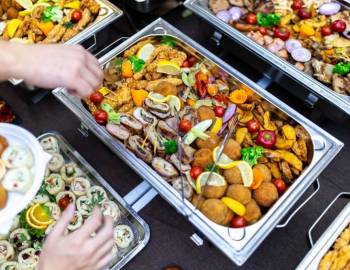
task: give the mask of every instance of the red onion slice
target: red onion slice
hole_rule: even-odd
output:
[[[295,61],[300,62],[307,62],[311,60],[311,53],[308,49],[302,48],[298,48],[294,50],[293,50],[291,54],[292,57]]]
[[[230,21],[231,17],[231,13],[229,11],[225,10],[221,11],[219,11],[216,15],[219,19],[227,23]]]
[[[233,7],[229,9],[229,11],[231,15],[231,20],[233,21],[237,21],[241,18],[242,14],[242,9],[238,7]]]
[[[286,41],[285,46],[285,47],[289,53],[292,53],[292,51],[298,48],[301,48],[302,46],[301,42],[298,40],[294,39],[290,39]]]
[[[332,3],[328,3],[322,4],[319,8],[319,12],[320,14],[328,16],[333,15],[339,12],[341,8],[341,5],[339,3],[333,2]]]

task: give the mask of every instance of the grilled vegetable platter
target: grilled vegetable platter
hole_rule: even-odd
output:
[[[93,0],[64,0],[60,1],[40,0],[0,0],[0,40],[7,40],[19,42],[27,44],[36,43],[42,43],[46,44],[57,43],[66,43],[78,34],[111,12],[117,12],[117,10],[108,6],[104,2]]]
[[[96,206],[100,207],[103,215],[111,216],[114,222],[114,236],[115,244],[112,251],[114,258],[111,264],[111,268],[116,266],[120,267],[133,257],[148,241],[149,233],[147,225],[122,202],[120,198],[113,192],[99,179],[95,175],[83,160],[66,143],[61,136],[56,133],[48,133],[40,136],[40,144],[45,151],[51,154],[52,158],[48,164],[44,182],[36,196],[28,207],[15,217],[10,232],[6,235],[0,235],[0,269],[35,269],[39,261],[39,257],[45,238],[53,229],[61,214],[70,203],[74,203],[76,207],[74,218],[68,226],[65,233],[69,234],[80,228]]]
[[[298,69],[315,78],[339,94],[350,95],[350,11],[336,1],[326,0],[319,1],[295,0],[246,1],[242,0],[210,0],[207,5],[217,17],[230,25],[269,51],[292,64]]]
[[[240,228],[256,223],[291,185],[312,161],[313,148],[310,136],[304,128],[270,103],[266,101],[248,87],[232,77],[210,61],[190,49],[173,37],[164,35],[145,38],[138,42],[106,64],[103,86],[83,102],[99,124],[104,126],[109,133],[122,142],[139,158],[146,162],[174,188],[195,205],[208,218],[216,223],[227,227]],[[219,154],[219,149],[232,118],[237,118],[238,123],[221,156]]]

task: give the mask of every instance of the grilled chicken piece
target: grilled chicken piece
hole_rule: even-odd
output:
[[[120,125],[108,123],[106,126],[107,131],[115,137],[123,141],[128,139],[130,135],[130,133],[128,129],[122,125]]]
[[[177,132],[168,125],[165,121],[161,120],[158,122],[157,129],[158,133],[162,134],[165,137],[169,139],[173,139],[177,138]]]
[[[226,0],[209,0],[209,6],[210,8],[215,14],[222,10],[225,10],[229,8],[230,6],[228,1]]]
[[[294,128],[296,133],[297,138],[303,140],[307,142],[311,141],[310,135],[309,134],[302,126],[298,125]]]
[[[183,83],[181,79],[175,78],[166,78],[164,79],[160,79],[152,81],[150,81],[147,83],[146,90],[152,92],[156,89],[159,83],[163,82],[167,82],[175,85],[176,86],[182,85]]]
[[[292,148],[293,152],[297,155],[299,159],[303,161],[307,161],[307,146],[305,140],[298,140],[293,144]]]
[[[170,163],[164,159],[159,157],[155,157],[152,162],[152,167],[161,175],[167,178],[172,178],[178,176],[178,173],[175,167]]]
[[[332,78],[332,86],[335,91],[341,94],[346,94],[350,93],[350,78],[345,77],[337,74],[334,74]]]
[[[280,169],[282,173],[282,177],[285,181],[289,182],[293,180],[293,174],[290,168],[288,163],[286,161],[282,161],[281,163],[280,161],[279,167],[280,165]]]
[[[242,0],[229,0],[229,3],[234,6],[243,7],[244,5],[244,1]]]
[[[136,135],[129,137],[128,141],[128,145],[131,150],[135,153],[135,155],[142,159],[144,161],[148,163],[152,162],[153,156],[151,152],[147,146],[145,144],[143,147],[143,140],[140,136]]]
[[[55,43],[59,42],[62,38],[65,32],[66,32],[66,28],[62,25],[58,24],[59,25],[54,26],[54,28],[50,31],[48,35],[43,41],[43,43],[48,44]]]
[[[278,38],[274,38],[273,42],[267,46],[267,48],[270,52],[278,54],[277,53],[284,48],[285,42],[282,40]]]
[[[194,153],[197,151],[189,145],[182,143],[180,145],[182,153],[183,153],[182,158],[182,163],[185,164],[189,164],[193,161],[194,157]]]
[[[315,59],[314,58],[311,62],[312,66],[314,69],[314,77],[315,77],[319,80],[325,83],[330,84],[332,81],[333,72],[332,71],[334,66]]]

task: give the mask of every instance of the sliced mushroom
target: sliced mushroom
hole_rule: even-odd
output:
[[[141,107],[137,107],[139,108],[136,108],[133,114],[134,117],[140,122],[144,125],[155,125],[157,122],[158,121],[156,117],[143,108]]]
[[[140,136],[136,135],[129,137],[128,142],[128,144],[130,148],[137,156],[143,160],[148,163],[152,162],[153,156],[151,151],[146,146],[142,147],[143,140]]]
[[[168,125],[165,121],[161,120],[158,123],[157,127],[157,131],[162,134],[167,138],[172,139],[177,138],[177,132]]]
[[[181,194],[182,194],[183,191],[183,194],[186,199],[190,199],[192,197],[193,193],[193,189],[185,177],[178,177],[172,180],[172,184],[173,188]]]
[[[122,125],[108,123],[106,126],[107,131],[112,135],[117,138],[121,140],[126,140],[129,138],[130,134],[129,130],[125,127]]]
[[[142,131],[143,127],[143,126],[137,119],[130,115],[126,114],[121,114],[120,119],[121,124],[122,124],[131,129],[137,132],[138,132]]]
[[[179,159],[177,155],[176,154],[172,154],[169,158],[169,160],[179,171],[184,173],[185,172],[191,170],[191,166],[188,164],[182,164]]]
[[[182,158],[182,163],[186,165],[191,163],[192,162],[194,158],[194,154],[196,150],[190,146],[183,143],[180,144],[180,145],[182,153],[183,153]]]
[[[178,176],[178,172],[174,166],[170,163],[164,159],[159,157],[155,157],[152,162],[152,165],[155,170],[161,175],[168,178],[172,178]]]
[[[156,103],[151,100],[152,99],[146,98],[144,102],[144,104],[152,114],[153,114],[159,118],[164,119],[170,116],[171,111],[169,105],[165,103]]]

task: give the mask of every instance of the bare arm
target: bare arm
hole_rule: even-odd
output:
[[[100,85],[103,78],[103,73],[96,58],[88,52],[78,45],[26,45],[8,42],[4,41],[0,41],[0,81],[6,80],[12,78],[24,79],[27,83],[44,88],[64,87],[81,96],[87,96]]]

